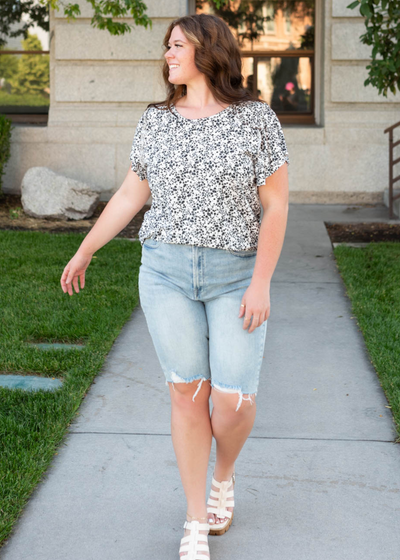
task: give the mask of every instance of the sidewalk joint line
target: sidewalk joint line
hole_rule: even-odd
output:
[[[315,441],[339,441],[362,442],[394,443],[396,443],[395,440],[364,439],[357,439],[335,438],[309,438],[303,437],[293,438],[289,437],[269,436],[249,436],[248,439],[259,439],[282,440],[291,440],[298,441],[296,440]],[[127,435],[160,436],[166,436],[170,437],[172,434],[158,433],[134,432],[107,432],[75,431],[71,431],[67,434],[94,434],[103,435]]]

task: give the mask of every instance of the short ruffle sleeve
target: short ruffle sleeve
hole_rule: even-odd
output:
[[[279,119],[273,110],[267,104],[263,103],[261,119],[261,142],[260,149],[257,155],[255,170],[257,186],[261,186],[265,184],[265,180],[277,170],[281,166],[286,162],[289,164],[289,157],[284,136]]]
[[[144,153],[144,142],[146,134],[146,110],[142,115],[137,125],[132,145],[130,154],[131,168],[139,177],[141,181],[147,178],[147,166],[145,162]]]

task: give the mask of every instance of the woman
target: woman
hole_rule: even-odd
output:
[[[139,284],[140,303],[170,392],[172,440],[187,501],[187,517],[179,555],[186,560],[209,559],[208,534],[222,535],[232,523],[234,503],[235,462],[253,426],[256,410],[255,402],[270,310],[270,283],[283,245],[288,213],[288,155],[280,123],[268,104],[254,97],[243,85],[240,51],[227,25],[214,15],[201,14],[182,17],[172,22],[166,33],[163,76],[167,87],[165,102],[149,105],[139,120],[130,155],[131,166],[121,187],[110,200],[96,223],[64,270],[61,280],[62,290],[72,295],[72,284],[78,293],[78,276],[83,289],[86,270],[94,253],[124,228],[152,195],[152,207],[146,212],[139,234],[142,250]],[[210,496],[205,503],[208,462],[213,435],[217,451]],[[213,410],[210,418],[209,399],[211,394]],[[264,210],[262,221],[260,203]]]

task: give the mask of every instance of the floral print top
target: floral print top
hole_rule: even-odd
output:
[[[172,104],[170,112],[166,105],[148,107],[142,115],[136,129],[130,154],[131,167],[141,180],[147,179],[152,197],[151,207],[145,214],[139,233],[141,245],[149,237],[169,243],[186,244],[231,250],[257,250],[261,216],[261,207],[257,188],[285,162],[290,163],[284,137],[279,120],[269,105],[260,101],[246,101],[229,107],[211,116],[194,119],[185,118]]]

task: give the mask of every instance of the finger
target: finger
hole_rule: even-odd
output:
[[[70,271],[68,274],[68,276],[65,282],[67,289],[68,292],[71,297],[73,294],[72,283],[71,283],[73,279],[73,276]]]
[[[68,278],[67,278],[62,281],[62,286],[64,293],[69,293],[71,296],[71,286],[69,282]]]
[[[251,325],[249,331],[249,333],[253,332],[259,325],[260,324],[260,320],[259,315],[255,317],[253,314],[253,317]]]
[[[68,274],[69,271],[67,267],[64,270],[62,275],[60,279],[61,286],[65,294],[67,290],[66,281]]]
[[[246,313],[244,319],[243,325],[243,329],[247,329],[250,323],[251,319],[251,313],[246,310]]]
[[[85,285],[85,273],[83,273],[79,276],[80,280],[80,284],[82,290],[83,289]]]
[[[77,293],[79,293],[78,276],[75,276],[72,281],[73,286],[74,286],[76,294]]]
[[[245,304],[242,300],[239,310],[239,316],[237,317],[241,318],[242,317],[244,312],[245,312]]]

